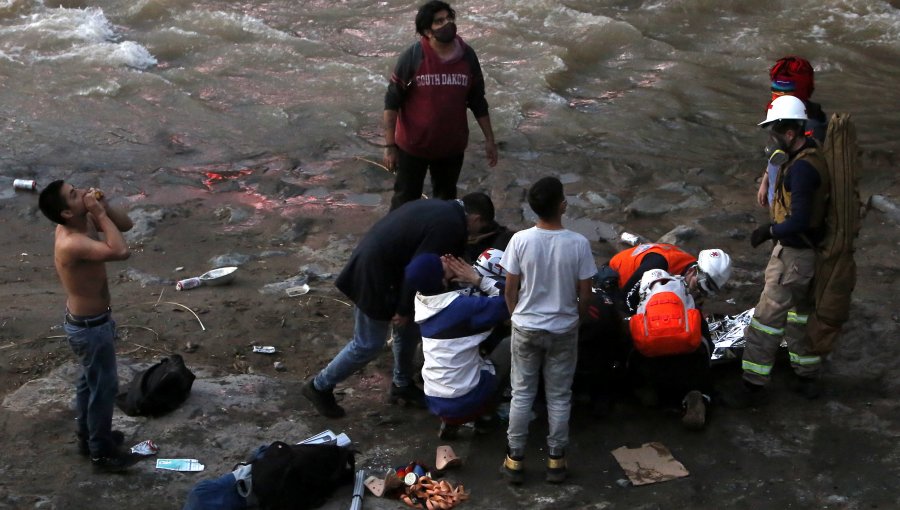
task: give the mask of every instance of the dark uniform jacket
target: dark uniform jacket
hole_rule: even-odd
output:
[[[371,318],[378,320],[390,320],[395,313],[412,318],[415,290],[404,285],[404,269],[415,255],[423,253],[462,255],[467,240],[467,229],[464,209],[456,200],[447,201],[432,199],[409,202],[392,211],[374,225],[359,243],[335,283],[338,289],[351,299],[361,311]]]

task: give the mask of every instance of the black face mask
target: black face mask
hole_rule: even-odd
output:
[[[457,31],[456,26],[454,22],[448,22],[442,27],[436,30],[432,31],[433,36],[437,41],[445,44],[449,43],[455,39]]]
[[[769,162],[770,163],[776,166],[780,166],[786,163],[789,159],[789,145],[782,135],[775,133],[770,133],[769,141],[764,150],[766,156]]]

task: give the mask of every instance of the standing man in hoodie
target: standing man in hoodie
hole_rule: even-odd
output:
[[[415,20],[416,31],[422,38],[402,53],[392,74],[386,95],[383,119],[385,143],[383,160],[386,167],[396,172],[391,211],[408,201],[418,199],[422,194],[425,176],[430,169],[434,198],[447,200],[457,198],[456,187],[468,141],[467,107],[472,111],[485,137],[485,151],[489,166],[495,167],[498,157],[485,94],[483,74],[476,54],[456,33],[456,12],[444,1],[432,0],[420,7]]]

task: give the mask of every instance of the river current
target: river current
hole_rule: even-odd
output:
[[[38,178],[39,184],[86,169],[107,171],[110,179],[126,168],[139,185],[142,176],[160,168],[196,168],[282,154],[307,168],[326,168],[331,162],[361,157],[380,159],[380,124],[385,86],[398,54],[416,39],[413,22],[418,3],[398,0],[273,0],[269,1],[171,0],[0,0],[0,176]],[[853,112],[864,148],[875,154],[896,154],[900,135],[900,9],[896,0],[622,0],[468,0],[455,3],[459,33],[477,51],[484,71],[494,129],[501,146],[501,171],[521,172],[525,176],[568,173],[584,178],[605,162],[652,172],[762,164],[761,149],[765,139],[755,124],[763,119],[768,97],[768,69],[778,57],[794,53],[810,59],[817,73],[814,98],[828,111]],[[479,131],[474,122],[462,183],[474,172],[486,172]]]

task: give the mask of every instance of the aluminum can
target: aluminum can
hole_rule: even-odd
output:
[[[202,284],[200,277],[193,277],[178,281],[176,284],[176,290],[180,291],[187,290],[198,287]]]
[[[15,179],[13,185],[15,189],[31,191],[37,191],[37,185],[35,180],[21,179]]]
[[[639,244],[640,240],[639,236],[627,232],[623,232],[620,237],[622,242],[631,246],[635,246]]]

